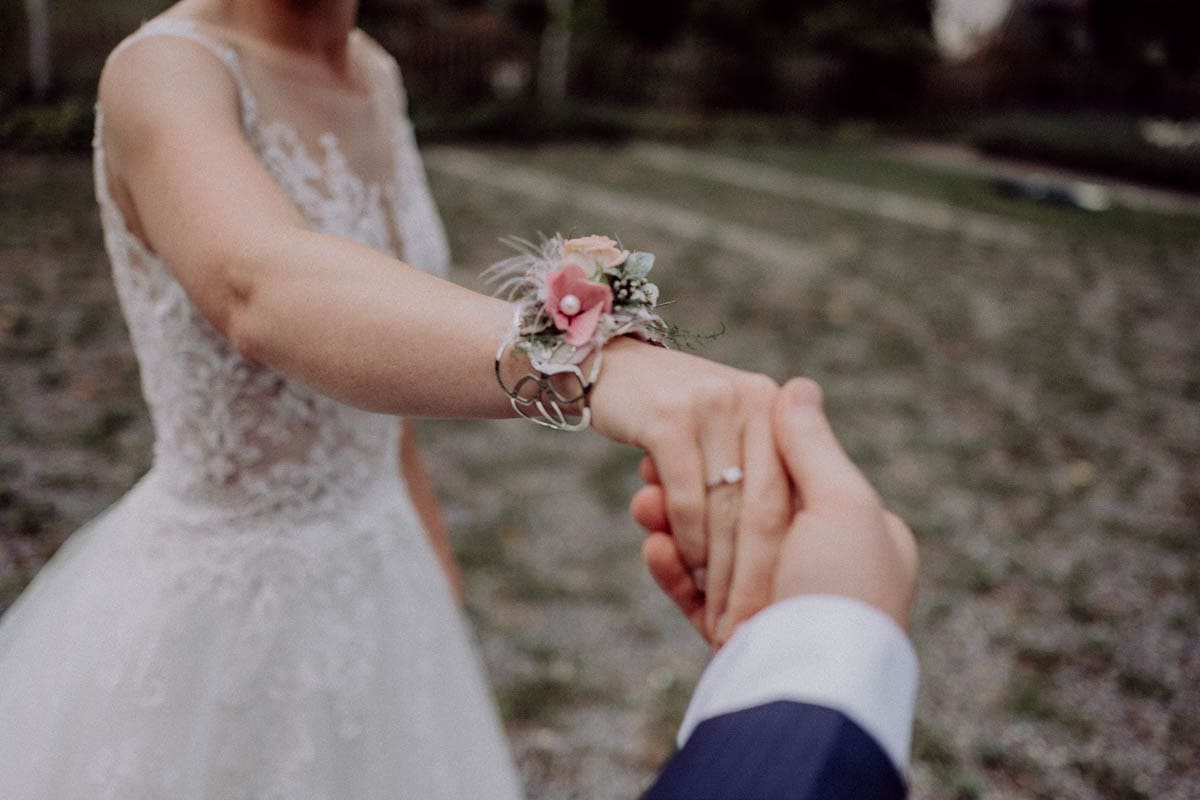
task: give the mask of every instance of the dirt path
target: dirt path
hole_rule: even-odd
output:
[[[663,203],[573,180],[546,172],[508,164],[475,151],[456,148],[436,148],[426,156],[426,165],[430,170],[507,193],[542,202],[560,203],[589,211],[619,221],[647,226],[659,232],[692,242],[711,242],[732,253],[744,255],[762,263],[783,267],[799,275],[814,273],[826,267],[829,260],[824,253],[807,242],[792,239],[690,211],[677,205]]]
[[[1032,246],[1036,239],[1037,227],[991,215],[963,210],[949,204],[892,191],[865,188],[857,184],[809,175],[798,175],[788,171],[743,160],[667,146],[644,144],[630,149],[631,157],[650,168],[679,175],[702,178],[737,187],[844,211],[859,213],[936,232],[958,234],[974,241],[1022,248]]]

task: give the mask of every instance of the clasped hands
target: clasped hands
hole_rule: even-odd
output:
[[[838,594],[870,603],[907,628],[915,588],[917,554],[912,534],[901,520],[885,510],[875,490],[845,454],[824,417],[819,387],[801,378],[781,388],[764,376],[746,373],[683,354],[654,350],[616,343],[593,402],[597,426],[613,438],[640,446],[647,454],[641,469],[646,484],[630,503],[633,518],[649,532],[642,551],[653,578],[713,647],[723,646],[738,625],[772,603],[799,594]],[[634,369],[642,377],[639,393],[620,397],[624,369]],[[620,419],[627,425],[614,424],[613,402],[633,405]]]

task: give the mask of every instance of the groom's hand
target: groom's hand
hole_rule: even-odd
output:
[[[779,393],[773,416],[776,443],[795,490],[796,512],[782,539],[772,574],[767,577],[770,603],[803,594],[833,594],[861,600],[883,611],[907,629],[915,596],[918,556],[913,534],[899,518],[885,510],[877,493],[841,448],[822,410],[820,389],[813,382],[796,378]],[[636,520],[650,532],[643,546],[643,556],[657,583],[704,635],[705,599],[682,560],[666,521],[661,488],[655,485],[653,465],[642,467],[649,484],[635,496],[630,507]]]

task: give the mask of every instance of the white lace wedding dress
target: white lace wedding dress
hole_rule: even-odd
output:
[[[359,800],[379,798],[502,800],[519,796],[515,772],[473,649],[397,470],[398,421],[342,405],[241,357],[199,314],[165,264],[130,233],[108,190],[101,118],[96,139],[96,188],[119,296],[132,336],[156,435],[153,468],[124,498],[73,536],[0,621],[0,798],[7,800]],[[446,268],[444,236],[415,150],[394,62],[360,32],[351,44],[371,90],[361,97],[314,91],[304,108],[328,107],[326,117],[377,132],[382,149],[356,130],[357,154],[342,147],[352,141],[313,124],[271,113],[291,106],[286,93],[309,91],[186,20],[151,21],[113,54],[149,36],[168,36],[178,47],[201,46],[221,60],[238,82],[245,135],[275,179],[317,230],[349,237],[434,271]]]

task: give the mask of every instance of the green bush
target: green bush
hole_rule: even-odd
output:
[[[413,109],[413,124],[422,143],[438,141],[476,140],[526,144],[565,140],[619,141],[628,134],[619,123],[585,107],[565,106],[553,109],[543,109],[530,99],[510,102],[493,102],[454,112]]]
[[[1200,150],[1171,150],[1151,144],[1142,137],[1139,119],[1123,116],[1014,114],[991,119],[981,124],[971,138],[974,145],[986,153],[1039,161],[1187,191],[1200,191]]]
[[[732,142],[745,144],[808,141],[827,135],[841,137],[849,126],[830,131],[819,128],[808,118],[793,115],[736,113],[718,114],[599,104],[575,104],[553,109],[542,109],[530,99],[507,103],[495,102],[457,112],[413,108],[413,123],[421,143],[456,141],[489,141],[517,144],[534,144],[561,141],[585,141],[615,143],[636,139],[649,139],[691,143]]]
[[[92,138],[95,118],[93,105],[79,98],[70,98],[53,105],[19,106],[0,115],[0,149],[11,149],[25,151],[88,151]]]

